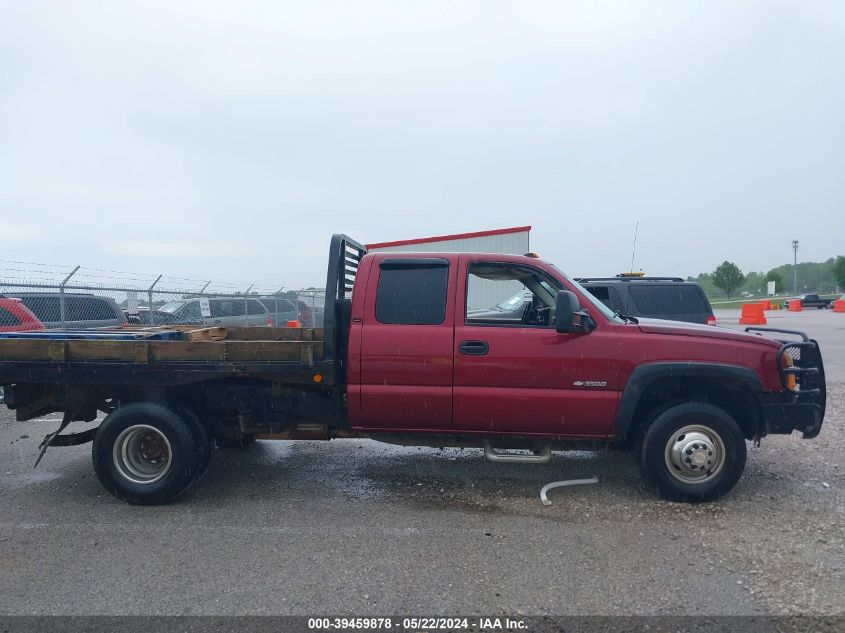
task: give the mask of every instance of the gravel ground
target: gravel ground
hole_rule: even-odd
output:
[[[0,613],[21,614],[290,614],[457,613],[562,614],[845,614],[845,384],[831,385],[826,425],[818,439],[804,442],[797,436],[768,438],[750,451],[747,472],[735,490],[720,502],[694,506],[662,502],[642,486],[627,453],[563,454],[544,466],[494,465],[475,451],[398,448],[367,441],[261,442],[240,451],[217,451],[210,473],[177,504],[155,508],[130,507],[104,494],[92,472],[88,445],[50,450],[38,470],[31,470],[38,441],[56,422],[14,423],[4,410],[0,422]],[[537,498],[540,487],[551,480],[597,474],[599,485],[551,491],[552,506],[543,507]]]

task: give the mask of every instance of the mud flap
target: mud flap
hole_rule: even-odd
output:
[[[63,415],[62,422],[56,431],[45,436],[43,440],[39,446],[40,452],[33,467],[36,468],[43,457],[48,447],[52,445],[60,445],[58,444],[53,444],[53,441],[59,434],[63,430],[73,421],[74,417],[73,412],[66,410]]]

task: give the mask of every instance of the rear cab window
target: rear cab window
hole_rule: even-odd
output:
[[[445,322],[449,268],[446,259],[432,258],[403,258],[401,259],[386,259],[381,262],[375,306],[375,317],[378,322],[384,324],[411,325],[439,325]]]

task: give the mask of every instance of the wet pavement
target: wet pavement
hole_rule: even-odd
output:
[[[55,418],[18,424],[4,408],[0,414],[0,614],[441,614],[452,613],[549,614],[845,614],[845,376],[838,369],[828,373],[830,392],[826,424],[818,439],[803,442],[798,435],[766,438],[760,448],[749,447],[749,467],[737,487],[720,502],[696,506],[663,502],[643,486],[627,453],[560,453],[547,465],[491,464],[479,451],[394,447],[370,441],[258,442],[244,449],[216,451],[210,472],[176,503],[162,507],[132,507],[103,492],[90,464],[90,445],[50,449],[36,471],[32,469],[41,436],[55,429]],[[595,485],[551,490],[551,506],[540,504],[539,488],[553,480],[594,476],[601,481]],[[830,332],[820,337],[828,366],[840,337],[834,321]]]

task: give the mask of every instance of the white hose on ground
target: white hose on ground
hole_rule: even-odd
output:
[[[594,477],[587,479],[577,479],[552,482],[545,485],[540,492],[540,499],[543,505],[551,505],[552,502],[547,498],[547,492],[553,488],[577,485],[594,484],[599,482],[598,477]]]

